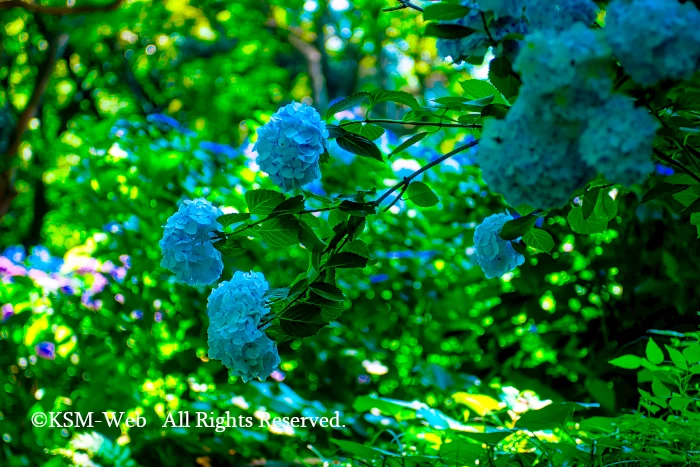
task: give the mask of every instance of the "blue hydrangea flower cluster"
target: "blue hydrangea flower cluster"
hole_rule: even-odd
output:
[[[526,11],[530,31],[543,30],[552,30],[560,32],[570,27],[574,24],[578,22],[588,25],[593,23],[596,17],[598,7],[590,0],[528,0]]]
[[[160,241],[160,245],[163,255],[161,265],[173,272],[179,280],[189,285],[208,285],[219,278],[223,270],[223,263],[221,259],[221,253],[215,249],[211,241],[215,231],[219,230],[223,227],[217,222],[217,218],[223,214],[221,210],[213,205],[203,198],[192,200],[185,200],[180,206],[177,212],[168,218],[165,228],[163,237]]]
[[[543,209],[563,206],[575,190],[581,187],[595,175],[594,171],[581,161],[577,148],[578,126],[560,119],[555,120],[546,114],[549,104],[536,99],[530,100],[521,95],[504,120],[488,119],[484,125],[478,156],[483,178],[492,190],[501,194],[512,205],[526,204]]]
[[[526,0],[478,0],[479,7],[483,10],[492,12],[495,18],[509,17],[518,18],[522,17],[526,4]]]
[[[501,239],[499,235],[505,223],[513,219],[510,215],[501,213],[492,215],[488,217],[475,229],[474,240],[477,261],[487,278],[500,277],[516,268],[524,263],[524,256],[515,251],[512,245],[511,241]]]
[[[287,191],[301,187],[321,177],[319,165],[320,156],[328,149],[328,133],[325,122],[314,108],[302,103],[295,102],[281,108],[272,116],[271,120],[257,131],[258,139],[253,150],[258,152],[256,161],[259,166],[282,190]]]
[[[264,295],[269,287],[262,273],[237,271],[231,280],[221,283],[209,296],[207,310],[210,321],[208,332],[209,358],[220,360],[234,375],[242,378],[244,382],[257,378],[264,380],[276,369],[280,362],[276,344],[259,327],[263,318],[271,310],[265,305]]]
[[[653,85],[665,79],[687,79],[700,68],[700,12],[691,0],[682,4],[677,0],[616,0],[608,6],[605,29],[608,41],[612,48],[616,57],[627,73],[637,82],[646,86]]]
[[[602,107],[590,112],[590,120],[580,139],[580,151],[584,161],[594,167],[605,176],[608,181],[629,186],[636,183],[643,183],[646,177],[655,170],[652,160],[652,142],[660,125],[645,108],[635,107],[633,100],[623,95],[613,95]]]

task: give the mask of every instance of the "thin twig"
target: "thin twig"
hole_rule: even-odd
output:
[[[409,185],[410,184],[405,184],[402,188],[400,193],[398,195],[383,211],[386,212],[399,201],[404,194],[407,189]]]
[[[399,6],[387,8],[382,10],[382,11],[387,12],[395,11],[403,9],[410,8],[420,12],[424,12],[423,8],[420,7],[412,3],[408,0],[397,0],[401,5]]]
[[[387,190],[381,197],[371,203],[377,206],[392,193],[405,185],[407,185],[415,178],[424,172],[448,159],[461,152],[477,145],[480,140],[475,140],[457,148],[441,157],[427,164],[409,176],[404,178],[401,182]]]
[[[654,148],[654,153],[657,158],[675,167],[683,172],[687,174],[700,183],[700,177],[685,166],[681,163],[669,157],[662,152],[656,148]]]
[[[482,124],[465,124],[451,123],[429,122],[406,122],[398,120],[384,119],[367,119],[360,121],[348,121],[340,124],[341,127],[353,124],[362,123],[379,123],[392,124],[416,126],[430,126],[441,127],[464,128],[481,128]]]

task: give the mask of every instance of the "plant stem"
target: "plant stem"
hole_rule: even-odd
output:
[[[360,121],[350,121],[341,123],[340,126],[346,126],[351,124],[360,123],[378,123],[395,124],[417,126],[451,127],[456,128],[479,128],[483,125],[477,124],[469,124],[469,125],[454,123],[426,122],[406,122],[398,120],[384,119],[367,119]]]
[[[403,9],[410,8],[423,13],[424,9],[412,3],[408,0],[398,0],[401,5],[399,6],[386,8],[381,11],[388,12],[395,11]]]
[[[480,140],[475,140],[458,147],[452,151],[429,163],[422,167],[409,176],[404,178],[401,182],[387,190],[381,197],[371,203],[377,206],[392,193],[400,188],[406,186],[415,178],[424,172],[461,152],[477,145]]]

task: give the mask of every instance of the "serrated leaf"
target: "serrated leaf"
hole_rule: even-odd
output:
[[[521,216],[526,216],[530,214],[535,211],[535,209],[528,205],[523,203],[515,207],[516,212]]]
[[[245,221],[250,219],[250,213],[232,213],[230,214],[226,214],[217,218],[217,220],[224,228],[230,225]]]
[[[498,104],[492,103],[492,104],[485,105],[481,111],[481,116],[484,117],[492,116],[498,119],[502,119],[506,117],[510,107],[506,105],[502,104]]]
[[[539,216],[533,214],[510,220],[504,224],[500,233],[498,234],[501,239],[508,240],[514,240],[524,235],[533,228]]]
[[[655,341],[650,337],[646,347],[646,355],[648,360],[652,363],[656,365],[661,364],[664,360],[664,355],[662,350]]]
[[[285,287],[286,288],[275,288],[267,290],[263,296],[263,297],[269,300],[286,299],[290,293],[290,289]]]
[[[681,352],[675,348],[665,345],[665,347],[671,359],[675,366],[683,370],[687,369],[687,362],[685,358]]]
[[[523,237],[523,242],[528,246],[535,249],[543,251],[551,255],[551,252],[554,247],[554,241],[550,234],[544,230],[538,229],[532,229],[526,233]]]
[[[334,139],[342,136],[348,133],[346,130],[338,125],[334,125],[330,124],[326,126],[326,128],[329,133],[329,139]]]
[[[279,315],[279,321],[282,331],[293,337],[308,337],[317,334],[319,330],[323,328],[327,323],[321,321],[321,308],[315,305],[305,303],[301,303],[292,306],[284,311]]]
[[[273,209],[272,213],[287,214],[294,214],[298,213],[304,209],[305,199],[303,195],[298,195],[285,200],[282,202]]]
[[[299,233],[300,227],[299,223],[293,216],[287,215],[283,215],[266,221],[259,226],[252,229],[256,234],[271,247],[285,247],[295,245],[299,242]]]
[[[645,193],[642,199],[641,203],[646,203],[653,200],[663,198],[685,190],[690,187],[690,185],[684,184],[672,184],[664,182],[661,182]]]
[[[329,300],[336,301],[342,301],[346,300],[346,299],[342,291],[337,287],[335,285],[324,282],[316,282],[310,285],[310,287],[314,292],[320,296]]]
[[[504,97],[510,101],[518,95],[520,83],[513,71],[511,62],[505,57],[501,56],[494,59],[490,62],[488,77],[491,82],[500,92]]]
[[[229,236],[228,238],[214,242],[213,241],[213,246],[223,254],[226,256],[236,256],[241,254],[245,252],[245,248],[243,246],[241,241]]]
[[[368,247],[364,241],[360,240],[354,240],[351,242],[347,243],[343,249],[345,251],[357,254],[366,258],[369,258],[369,252]]]
[[[322,251],[326,246],[324,242],[320,240],[310,225],[306,222],[303,219],[300,223],[299,235],[298,240],[303,246],[309,250],[314,251]]]
[[[489,96],[497,96],[494,101],[500,103],[504,102],[500,97],[500,92],[490,83],[488,81],[476,79],[469,79],[459,83],[466,95],[471,100],[477,100]]]
[[[336,113],[356,107],[369,99],[369,93],[365,92],[357,92],[333,104],[328,110],[326,114],[326,119],[328,120],[332,118]]]
[[[594,209],[594,213],[596,217],[603,220],[610,221],[616,217],[617,213],[617,203],[606,191],[600,190],[598,198]]]
[[[591,234],[603,232],[607,227],[607,221],[597,218],[595,214],[586,219],[583,218],[582,209],[581,207],[576,207],[571,209],[571,210],[567,216],[567,219],[573,231],[582,234]]]
[[[379,138],[384,134],[385,130],[380,126],[375,124],[367,123],[361,123],[359,122],[346,125],[343,127],[348,131],[363,136],[371,140],[375,140]]]
[[[370,97],[371,107],[381,102],[392,102],[402,104],[408,106],[414,111],[420,109],[420,105],[413,95],[403,91],[393,91],[380,89],[376,89],[370,93]]]
[[[343,149],[357,155],[374,159],[379,161],[383,161],[382,154],[377,145],[367,138],[353,133],[348,133],[336,139],[339,146]]]
[[[390,153],[387,157],[390,157],[403,151],[417,143],[426,137],[430,133],[426,132],[423,132],[416,134],[405,140]]]
[[[691,214],[695,213],[700,212],[700,198],[698,198],[686,207],[681,211],[681,214]]]
[[[341,211],[344,211],[354,215],[363,216],[371,215],[376,213],[376,206],[372,204],[368,203],[360,203],[348,200],[344,200],[338,207]]]
[[[597,202],[599,197],[600,189],[595,189],[585,192],[582,198],[582,214],[584,219],[588,219],[594,211]]]
[[[408,187],[406,194],[407,198],[413,203],[421,207],[431,207],[436,205],[440,202],[437,196],[426,183],[418,181],[416,182],[411,182]]]
[[[424,21],[438,20],[439,21],[454,20],[462,18],[468,15],[472,8],[456,4],[444,3],[440,3],[427,5],[424,9],[423,14]]]
[[[328,222],[331,228],[334,228],[347,220],[349,216],[348,212],[344,212],[339,210],[331,210],[328,216]]]
[[[424,35],[445,39],[460,39],[468,36],[477,31],[471,28],[455,24],[428,23],[424,31]]]
[[[462,104],[462,108],[467,111],[478,112],[482,112],[483,108],[491,104],[496,96],[491,95],[479,99],[467,101]]]
[[[642,359],[635,355],[629,354],[614,359],[607,362],[610,364],[624,369],[635,370],[641,367],[642,363]]]
[[[333,255],[326,263],[326,267],[343,268],[364,268],[367,263],[367,258],[354,253],[346,252],[341,252]]]
[[[269,215],[274,209],[277,206],[285,200],[284,195],[276,191],[265,189],[258,189],[245,192],[245,199],[251,214],[263,216]]]

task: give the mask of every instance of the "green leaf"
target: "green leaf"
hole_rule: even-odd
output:
[[[515,207],[516,212],[521,216],[526,216],[530,214],[535,211],[535,209],[528,205],[523,203]]]
[[[600,188],[585,192],[582,198],[582,214],[584,219],[588,219],[594,211],[596,204],[598,200],[598,196],[600,192]]]
[[[646,347],[646,356],[649,361],[657,365],[664,361],[664,355],[662,350],[655,341],[650,337]]]
[[[462,108],[467,111],[478,112],[482,112],[483,108],[484,108],[492,103],[495,97],[494,95],[490,95],[476,100],[471,100],[463,103]]]
[[[355,253],[366,258],[369,258],[369,252],[368,247],[364,241],[360,240],[354,240],[351,242],[347,243],[343,249],[345,251]]]
[[[333,139],[338,138],[348,133],[345,129],[337,125],[328,124],[326,127],[329,133],[329,139]]]
[[[369,93],[365,92],[357,92],[337,102],[331,106],[328,110],[326,114],[326,119],[330,120],[336,113],[356,107],[366,101],[369,97]]]
[[[345,200],[338,206],[340,210],[350,213],[354,215],[363,216],[371,215],[376,213],[376,206],[372,204],[368,203],[360,203],[348,200]]]
[[[266,221],[259,226],[253,229],[256,234],[271,247],[285,247],[295,245],[299,242],[299,236],[300,226],[298,221],[292,215],[283,215]]]
[[[390,157],[401,152],[417,143],[430,134],[427,132],[423,132],[416,134],[405,140],[387,156]]]
[[[245,192],[245,199],[251,214],[263,216],[269,215],[274,209],[277,206],[285,200],[284,195],[276,191],[265,189],[258,189]]]
[[[424,21],[439,20],[454,20],[462,18],[468,15],[472,8],[456,4],[445,3],[440,3],[427,5],[424,9],[423,14]]]
[[[319,159],[319,164],[323,164],[321,165],[328,164],[330,161],[330,154],[328,150],[326,148],[323,153],[321,155]]]
[[[694,225],[697,229],[698,234],[697,238],[700,238],[700,213],[692,213],[690,217],[690,221],[691,225]]]
[[[298,240],[303,246],[309,250],[314,251],[322,251],[326,246],[324,242],[320,240],[310,225],[303,218],[299,225],[300,225]]]
[[[595,214],[584,220],[581,207],[573,207],[567,216],[567,219],[573,231],[582,234],[591,234],[603,232],[607,227],[607,221],[597,218]]]
[[[338,210],[331,210],[328,216],[328,222],[331,228],[334,228],[347,220],[349,216],[347,212],[345,212]]]
[[[366,460],[371,460],[376,457],[381,456],[397,456],[396,454],[376,448],[368,447],[358,443],[343,440],[331,439],[331,442],[337,445],[345,452]]]
[[[279,316],[280,327],[288,336],[304,338],[317,334],[319,330],[325,327],[326,323],[322,322],[321,316],[321,307],[307,303],[299,303],[283,311]]]
[[[658,378],[654,377],[652,381],[652,391],[656,397],[667,398],[671,396],[671,392]]]
[[[596,203],[594,211],[595,215],[598,219],[609,221],[613,220],[617,214],[617,204],[615,200],[606,192],[604,190],[600,190],[597,202]]]
[[[641,203],[646,203],[653,200],[663,198],[680,192],[690,187],[690,185],[684,184],[672,184],[664,182],[661,182],[644,194]]]
[[[269,300],[285,299],[289,296],[290,290],[289,288],[273,288],[265,292],[264,297]]]
[[[370,105],[373,106],[378,103],[387,101],[402,104],[407,106],[414,110],[420,110],[420,105],[413,95],[403,91],[392,91],[380,89],[376,89],[370,93]]]
[[[499,237],[505,240],[514,240],[524,235],[532,229],[539,216],[536,215],[531,214],[526,216],[520,217],[506,222],[499,234],[498,232]]]
[[[524,256],[528,255],[527,254],[527,248],[525,244],[520,242],[512,241],[511,244],[514,250],[520,254]]]
[[[250,213],[232,213],[230,214],[226,214],[217,218],[217,220],[224,228],[230,225],[242,222],[250,219]]]
[[[520,83],[512,69],[512,65],[508,59],[502,56],[494,59],[490,62],[488,77],[491,82],[500,92],[504,97],[510,101],[518,95]]]
[[[504,119],[508,112],[510,107],[506,105],[502,104],[492,104],[485,105],[481,111],[481,116],[484,117],[492,116],[498,119]]]
[[[439,200],[435,193],[430,188],[427,184],[417,181],[409,184],[406,194],[409,200],[418,206],[423,207],[431,207],[438,204]]]
[[[385,130],[380,126],[375,124],[367,123],[362,123],[358,122],[343,126],[348,131],[365,137],[370,140],[375,140],[379,138],[384,134]]]
[[[535,249],[543,251],[551,255],[551,252],[554,247],[554,241],[550,234],[544,230],[538,229],[532,229],[526,233],[523,237],[523,242],[528,246]]]
[[[272,213],[287,214],[294,214],[298,213],[304,209],[305,199],[303,195],[297,195],[286,200],[282,202],[273,209]]]
[[[470,80],[463,81],[459,83],[466,95],[471,100],[477,100],[489,96],[497,96],[494,100],[494,102],[501,103],[505,103],[501,97],[501,93],[490,83],[488,81],[476,79],[468,79]]]
[[[694,364],[700,362],[700,345],[696,342],[687,347],[682,351],[683,355],[687,361]]]
[[[492,445],[496,445],[502,441],[509,436],[516,432],[515,430],[502,429],[504,430],[500,430],[482,433],[475,433],[465,432],[461,434],[480,443],[485,444]]]
[[[615,366],[625,369],[634,370],[640,368],[642,363],[642,359],[635,355],[629,354],[614,359],[609,361],[608,363]]]
[[[695,213],[700,212],[700,198],[698,198],[689,205],[682,210],[680,214],[691,214]]]
[[[329,300],[336,301],[342,301],[346,300],[346,299],[342,291],[337,287],[335,285],[324,282],[316,282],[310,285],[310,287],[314,292],[320,296]]]
[[[538,410],[530,410],[524,413],[516,422],[516,426],[521,429],[526,428],[530,431],[536,431],[550,429],[560,427],[564,425],[574,409],[575,405],[570,403],[553,403]]]
[[[430,36],[445,39],[460,39],[468,36],[474,33],[476,30],[474,29],[455,24],[450,24],[428,23],[423,34],[426,36]]]
[[[675,348],[665,345],[665,347],[668,352],[671,359],[675,366],[681,369],[685,370],[688,368],[686,359],[680,351]]]
[[[326,263],[326,267],[343,268],[364,268],[367,263],[367,258],[354,253],[346,252],[341,252],[333,255]]]
[[[241,241],[230,236],[228,238],[214,242],[213,241],[213,246],[223,254],[226,256],[236,256],[241,254],[245,252],[245,248],[243,246]]]
[[[372,141],[365,137],[352,133],[348,133],[336,139],[339,146],[343,149],[354,154],[374,159],[379,161],[383,161],[382,154],[378,147]]]

